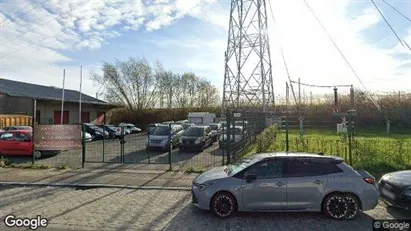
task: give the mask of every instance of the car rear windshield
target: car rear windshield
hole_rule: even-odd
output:
[[[170,128],[167,126],[159,126],[157,127],[156,127],[154,131],[153,130],[152,135],[157,135],[164,136],[169,134],[170,132]]]
[[[200,127],[192,127],[188,128],[186,132],[183,134],[186,136],[198,137],[202,137],[204,134],[204,128]]]
[[[210,125],[211,130],[218,130],[219,126],[217,125]]]

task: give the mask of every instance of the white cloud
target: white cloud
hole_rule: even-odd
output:
[[[61,62],[75,61],[63,55],[60,51],[86,51],[86,49],[98,49],[107,44],[107,40],[122,35],[113,28],[118,26],[125,30],[139,30],[143,25],[147,31],[157,30],[169,25],[186,15],[191,8],[196,8],[199,4],[203,5],[209,1],[198,1],[194,3],[190,1],[180,1],[177,8],[174,2],[167,1],[119,0],[108,0],[102,1],[86,0],[76,1],[54,0],[33,3],[19,14],[14,15],[15,12],[30,4],[29,0],[20,1],[4,1],[0,3],[0,76],[13,79],[46,84],[57,83],[52,81],[60,78],[60,73],[63,68]],[[187,2],[191,7],[186,7]],[[69,88],[71,83],[67,83]],[[102,60],[94,60],[98,62]]]
[[[108,39],[121,36],[121,32],[114,30],[143,30],[150,31],[169,26],[185,16],[190,16],[216,26],[220,33],[209,32],[209,36],[198,38],[193,36],[178,40],[171,38],[161,41],[155,41],[158,45],[178,47],[195,50],[189,58],[186,53],[177,59],[181,59],[181,65],[191,71],[198,72],[209,78],[222,89],[224,73],[224,59],[223,54],[226,49],[230,6],[228,2],[213,0],[144,0],[68,1],[52,0],[41,3],[33,3],[31,12],[10,17],[13,13],[28,4],[27,1],[4,1],[0,3],[0,22],[4,20],[0,29],[0,76],[20,80],[57,85],[61,80],[62,67],[57,64],[63,62],[74,61],[60,53],[60,51],[86,51],[86,49],[98,49],[107,44]],[[271,1],[278,25],[273,26],[269,8],[267,8],[273,72],[276,93],[283,94],[287,77],[279,51],[279,42],[283,46],[292,79],[301,78],[302,82],[331,85],[338,84],[352,84],[359,86],[358,82],[324,32],[304,5],[303,1]],[[371,90],[410,89],[411,63],[403,59],[411,54],[400,45],[387,49],[377,48],[378,42],[364,36],[363,31],[368,28],[374,28],[382,19],[372,7],[363,8],[355,13],[347,12],[348,6],[354,1],[339,1],[320,0],[308,1],[315,12],[367,86]],[[411,27],[407,36],[402,36],[411,46]],[[68,86],[76,89],[78,85],[74,79]],[[322,92],[318,89],[304,88],[304,91]],[[68,73],[79,73],[76,69],[68,68]],[[396,40],[387,33],[386,40]],[[89,86],[90,93],[96,91]]]

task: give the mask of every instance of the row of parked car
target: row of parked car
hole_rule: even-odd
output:
[[[219,141],[219,146],[223,148],[225,147],[228,139],[226,126],[226,122],[224,121],[217,123],[213,123],[206,125],[196,125],[193,123],[189,123],[188,120],[176,121],[168,121],[161,123],[150,124],[147,130],[148,137],[146,143],[146,147],[147,151],[154,150],[161,150],[166,151],[178,146],[181,151],[190,150],[197,151],[201,151],[210,146],[215,142]],[[231,133],[232,135],[229,142],[234,143],[241,142],[248,134],[248,121],[237,121]]]
[[[89,123],[84,123],[86,133],[85,135],[85,139],[86,141],[108,139],[116,139],[121,137],[123,131],[124,135],[132,134],[139,133],[142,131],[142,130],[134,125],[129,123],[121,123],[117,126],[109,124],[103,125],[96,125]]]
[[[0,129],[0,155],[4,155],[23,156],[32,156],[34,147],[33,142],[33,128],[30,126],[7,126]],[[84,136],[85,141],[99,140],[105,138],[109,139],[110,138],[114,139],[120,137],[122,132],[122,127],[125,135],[141,132],[141,129],[136,127],[132,124],[125,123],[121,123],[117,126],[111,125],[103,125],[99,126],[89,123],[84,123],[86,132],[79,134],[82,138]],[[34,150],[34,158],[40,158],[45,156],[49,156],[56,155],[60,151],[44,151]]]

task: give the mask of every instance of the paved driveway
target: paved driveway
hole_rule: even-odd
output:
[[[0,216],[3,220],[7,214],[13,214],[19,217],[34,217],[38,215],[50,219],[49,228],[68,230],[206,230],[335,230],[371,230],[372,218],[392,218],[403,219],[411,216],[381,205],[375,209],[361,214],[355,221],[335,221],[325,218],[321,214],[311,213],[307,214],[301,213],[266,213],[260,214],[242,213],[230,219],[225,220],[214,217],[208,212],[198,210],[190,205],[191,196],[189,192],[185,191],[106,189],[79,190],[56,188],[1,188],[0,193]],[[5,223],[1,222],[0,229],[4,227]]]

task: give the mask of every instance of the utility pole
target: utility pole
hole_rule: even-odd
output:
[[[63,84],[62,95],[61,110],[61,122],[60,120],[61,124],[60,122],[61,126],[63,124],[64,114],[64,98],[65,94],[64,96],[65,90],[65,68],[63,71]]]
[[[314,104],[313,103],[313,95],[311,91],[310,93],[310,105]]]
[[[299,77],[298,80],[298,95],[299,103],[298,101],[300,107],[301,105],[301,82]]]
[[[79,102],[79,123],[82,123],[82,66],[80,66],[80,87]]]
[[[287,81],[286,83],[286,113],[285,118],[286,134],[286,152],[290,151],[289,150],[289,135],[288,122],[289,106],[289,86]]]

